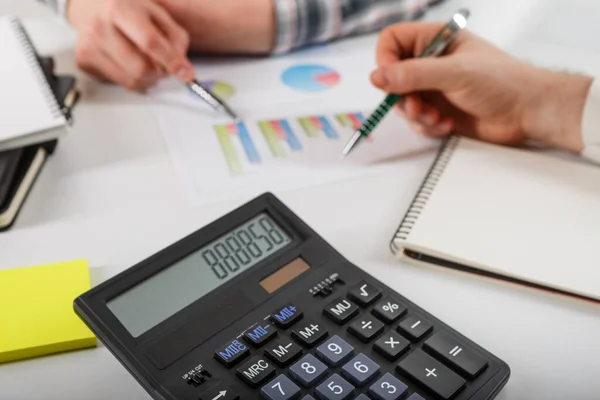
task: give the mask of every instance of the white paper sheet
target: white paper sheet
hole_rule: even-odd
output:
[[[174,163],[184,178],[193,200],[200,204],[220,201],[239,196],[252,197],[267,191],[285,190],[355,178],[380,171],[424,151],[435,151],[439,141],[427,139],[411,131],[403,120],[391,111],[368,141],[363,141],[349,157],[343,158],[340,152],[354,131],[356,120],[367,117],[385,96],[369,83],[369,74],[375,68],[372,38],[360,38],[335,45],[319,47],[281,57],[238,61],[224,60],[196,65],[198,80],[223,82],[236,92],[226,101],[244,120],[243,126],[233,126],[227,117],[216,113],[174,79],[163,83],[153,92],[155,113]],[[325,89],[314,91],[299,90],[285,84],[282,79],[286,70],[300,65],[322,67],[334,73],[324,75]],[[299,79],[299,84],[318,89],[319,85]]]

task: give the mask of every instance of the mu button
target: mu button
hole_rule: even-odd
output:
[[[275,369],[263,356],[256,356],[237,369],[237,374],[245,383],[254,388],[258,386],[275,374]]]

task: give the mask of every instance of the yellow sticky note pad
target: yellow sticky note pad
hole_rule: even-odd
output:
[[[61,263],[6,270],[0,270],[0,363],[95,346],[97,339],[73,311],[73,302],[76,297],[90,289],[90,280],[88,264],[84,259]]]

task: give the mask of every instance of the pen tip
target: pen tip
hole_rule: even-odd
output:
[[[349,154],[358,143],[359,141],[362,137],[362,135],[360,131],[356,131],[346,145],[342,151],[342,155],[345,157]]]

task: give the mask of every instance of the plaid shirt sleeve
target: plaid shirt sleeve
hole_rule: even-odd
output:
[[[273,0],[276,13],[276,27],[277,31],[273,53],[283,53],[305,45],[353,35],[363,34],[375,31],[396,22],[416,19],[424,13],[429,6],[442,0]]]

